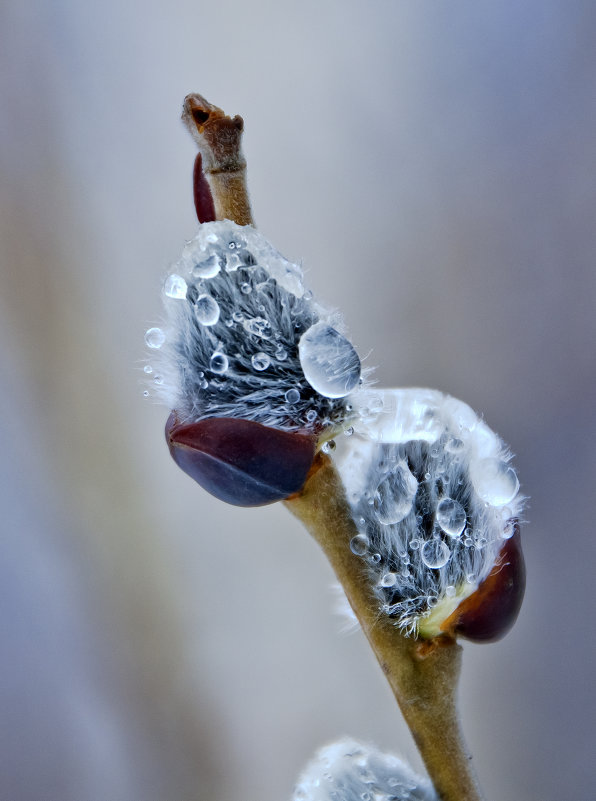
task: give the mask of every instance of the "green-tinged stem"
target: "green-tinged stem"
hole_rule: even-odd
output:
[[[244,126],[243,119],[238,115],[232,118],[228,116],[219,108],[211,104],[198,94],[189,94],[184,101],[182,119],[197,144],[202,160],[202,171],[208,183],[214,206],[215,220],[229,219],[240,225],[248,225],[253,223],[249,198],[246,183],[246,163],[241,150],[241,139]]]
[[[482,801],[481,793],[462,734],[456,704],[456,695],[461,662],[461,647],[451,638],[441,637],[427,642],[403,636],[388,617],[381,615],[361,559],[350,551],[349,541],[358,533],[351,516],[341,482],[328,457],[319,454],[317,464],[301,493],[288,500],[286,505],[306,526],[325,552],[374,651],[411,731],[441,801]]]

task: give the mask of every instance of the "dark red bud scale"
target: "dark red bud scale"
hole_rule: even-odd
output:
[[[474,593],[462,601],[455,611],[446,619],[441,628],[445,633],[457,635],[474,641],[487,642],[498,640],[506,634],[513,625],[518,615],[524,595],[526,574],[518,522],[514,521],[515,531],[513,536],[505,541],[494,568]]]
[[[177,465],[210,493],[219,499],[231,504],[248,507],[265,505],[284,499],[297,492],[303,487],[315,456],[315,437],[300,433],[283,431],[252,421],[230,418],[208,418],[196,423],[181,424],[173,411],[166,424],[166,437],[171,454]]]
[[[195,207],[199,223],[211,222],[216,220],[215,207],[210,187],[202,168],[202,157],[200,153],[195,158],[193,177],[193,194]]]

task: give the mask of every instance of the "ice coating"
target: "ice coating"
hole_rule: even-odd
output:
[[[405,633],[416,635],[435,606],[447,598],[452,608],[477,589],[492,569],[505,540],[512,535],[512,521],[519,518],[523,504],[510,455],[498,436],[465,404],[436,390],[418,389],[368,390],[351,396],[357,415],[351,436],[336,437],[337,446],[331,456],[342,480],[358,531],[358,549],[351,548],[366,564],[382,611],[391,616]]]
[[[284,258],[252,226],[239,226],[227,220],[201,224],[198,235],[187,244],[180,259],[172,266],[162,285],[167,324],[146,334],[147,345],[159,354],[159,364],[153,364],[163,378],[163,384],[154,388],[168,406],[176,410],[181,420],[196,421],[209,417],[242,418],[288,430],[341,426],[350,415],[345,396],[361,385],[360,360],[348,339],[336,329],[342,322],[314,301],[304,287],[301,268]],[[299,354],[299,344],[303,338],[308,354]]]

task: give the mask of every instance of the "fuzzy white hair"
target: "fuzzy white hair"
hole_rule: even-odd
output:
[[[293,801],[435,801],[437,797],[429,780],[419,776],[404,762],[396,756],[379,752],[375,748],[347,738],[322,748],[304,770],[294,791]]]
[[[152,350],[151,364],[145,371],[152,371],[157,392],[161,399],[176,411],[181,422],[193,422],[209,417],[241,418],[287,430],[306,429],[330,425],[341,425],[347,414],[346,395],[360,384],[360,360],[350,343],[337,329],[343,327],[339,315],[320,306],[304,288],[301,268],[283,257],[252,226],[240,226],[228,220],[202,224],[197,236],[190,242],[164,282],[165,326],[148,330],[145,341]],[[310,332],[322,332],[339,348],[322,367],[327,370],[327,377],[342,385],[327,392],[308,373],[308,352],[304,355],[299,342],[307,342]]]
[[[504,542],[512,533],[524,506],[516,474],[510,463],[511,455],[500,439],[466,404],[440,392],[426,389],[399,389],[362,392],[355,396],[357,416],[350,436],[339,436],[331,453],[342,480],[359,534],[351,542],[352,551],[363,558],[382,612],[395,618],[396,623],[406,634],[415,634],[429,624],[433,609],[440,603],[443,620],[491,573]],[[433,637],[438,631],[424,632]]]

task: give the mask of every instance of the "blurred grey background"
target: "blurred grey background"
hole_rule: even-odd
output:
[[[159,287],[165,269],[197,230],[190,192],[194,145],[178,120],[183,96],[193,90],[246,121],[245,147],[256,223],[287,257],[303,261],[309,284],[321,300],[342,309],[353,338],[382,385],[434,386],[469,402],[511,444],[530,505],[524,535],[529,590],[518,623],[502,643],[466,647],[461,690],[464,726],[489,801],[590,801],[596,797],[594,746],[594,576],[596,213],[596,5],[592,2],[431,0],[151,2],[6,0],[0,8],[0,316],[1,555],[0,570],[0,798],[7,801],[283,801],[314,748],[343,733],[368,740],[420,762],[363,635],[340,636],[341,623],[332,615],[331,572],[309,536],[281,506],[246,511],[224,506],[201,491],[170,460],[161,434],[167,411],[142,398],[143,332],[160,314]]]

